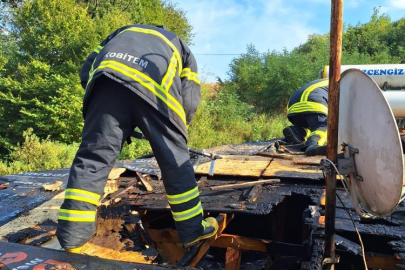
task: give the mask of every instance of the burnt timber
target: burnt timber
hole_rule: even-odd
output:
[[[220,224],[220,230],[216,237],[191,250],[184,250],[179,243],[166,199],[159,169],[153,157],[141,158],[134,161],[121,161],[116,163],[116,168],[126,168],[124,172],[108,182],[109,189],[99,207],[97,232],[84,250],[85,255],[70,256],[66,252],[46,250],[47,257],[39,257],[42,248],[58,248],[55,242],[55,211],[61,203],[69,169],[4,176],[0,180],[0,216],[0,263],[11,269],[31,269],[50,260],[69,263],[73,269],[96,269],[104,263],[104,268],[125,269],[135,268],[140,269],[194,268],[205,269],[267,269],[271,270],[294,269],[322,269],[324,242],[325,181],[319,165],[321,157],[307,158],[298,152],[297,148],[284,146],[272,141],[223,146],[205,150],[223,156],[224,160],[217,160],[213,178],[207,175],[210,160],[202,158],[196,170],[196,180],[200,189],[200,195],[206,216],[216,217]],[[341,185],[337,183],[336,221],[336,252],[341,258],[335,269],[364,269],[359,242],[349,216],[343,205],[350,211],[363,239],[368,269],[405,269],[405,206],[402,202],[396,211],[386,219],[363,220],[356,214],[348,196]],[[248,186],[215,189],[214,187],[259,181],[279,178],[279,182]],[[11,261],[4,255],[21,252],[27,255],[25,260],[13,264],[4,264]],[[53,183],[57,180],[64,182],[60,191],[44,191],[41,185]],[[38,215],[36,211],[44,213],[43,219],[35,219]],[[93,258],[87,264],[85,258]],[[17,268],[27,266],[32,268]]]

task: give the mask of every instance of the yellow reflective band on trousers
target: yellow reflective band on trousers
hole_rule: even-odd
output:
[[[172,210],[172,214],[175,221],[184,221],[190,219],[199,214],[203,214],[203,210],[201,204],[201,202],[199,202],[196,206],[188,210],[180,212],[173,212]]]
[[[94,49],[94,53],[95,52],[98,54],[103,48],[104,47],[100,45],[98,46]]]
[[[80,201],[87,202],[95,205],[98,206],[100,197],[100,195],[89,191],[78,189],[70,189],[70,188],[65,190],[65,199],[68,199]]]
[[[311,92],[317,88],[322,87],[327,87],[329,84],[329,80],[323,80],[323,81],[316,83],[310,86],[306,89],[304,91],[301,96],[300,102],[304,102],[308,101],[308,98]]]
[[[198,84],[200,84],[199,77],[198,79],[198,74],[194,72],[192,72],[190,68],[185,68],[181,74],[180,77],[186,77],[188,80],[196,82]]]
[[[328,114],[328,107],[320,103],[307,101],[305,102],[299,102],[294,104],[290,107],[288,108],[287,113],[290,114],[296,113],[311,112],[315,112],[322,113],[326,115]]]
[[[102,61],[98,67],[94,70],[90,77],[92,78],[95,72],[99,70],[108,68],[113,70],[139,83],[154,94],[154,95],[160,99],[172,110],[179,116],[186,126],[186,119],[184,110],[182,106],[170,93],[165,91],[162,86],[158,84],[152,79],[150,77],[135,69],[123,64],[116,61],[108,60],[110,61]]]
[[[198,187],[196,186],[195,188],[186,192],[180,194],[172,195],[168,195],[167,193],[168,202],[171,204],[179,204],[187,202],[195,198],[199,195]]]
[[[327,140],[327,131],[317,130],[313,132],[312,132],[309,137],[314,136],[318,136],[321,138],[318,141],[318,145],[321,146],[325,145]]]
[[[166,92],[168,92],[173,82],[173,79],[176,73],[176,70],[177,62],[175,57],[173,53],[172,59],[171,57],[170,63],[168,67],[168,69],[164,77],[163,77],[161,85],[164,90],[165,88]]]
[[[206,228],[207,223],[203,218],[202,222],[203,230],[207,229]]]
[[[159,32],[155,30],[142,28],[136,27],[130,27],[132,28],[128,28],[119,33],[120,34],[124,33],[125,32],[130,31],[147,34],[151,34],[156,36],[162,39],[172,50],[177,60],[177,61],[179,68],[179,75],[181,74],[182,70],[182,63],[179,51],[178,50],[173,43],[169,40],[162,34]]]
[[[86,211],[76,210],[60,209],[58,219],[60,220],[64,220],[74,222],[95,222],[96,215],[96,211]]]

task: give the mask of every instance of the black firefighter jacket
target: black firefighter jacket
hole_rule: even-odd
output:
[[[328,114],[328,89],[329,79],[320,79],[308,83],[302,87],[292,95],[290,99],[288,104],[287,111],[288,116],[300,114],[316,113],[320,113],[326,115]]]
[[[88,57],[82,67],[80,74],[82,85],[86,90],[84,101],[83,114],[86,115],[86,103],[92,91],[95,79],[101,75],[105,75],[119,82],[133,91],[166,117],[187,137],[186,127],[191,120],[201,100],[200,85],[198,78],[196,61],[188,46],[176,35],[163,29],[144,25],[130,25],[121,28],[110,34]]]

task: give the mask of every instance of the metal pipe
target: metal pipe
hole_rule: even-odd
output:
[[[396,119],[401,119],[405,118],[405,91],[383,91],[382,93],[387,100]]]

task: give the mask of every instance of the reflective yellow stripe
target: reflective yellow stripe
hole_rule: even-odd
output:
[[[310,86],[306,89],[304,91],[302,95],[301,96],[300,102],[304,102],[308,101],[308,98],[311,92],[317,88],[322,87],[328,86],[329,85],[329,81],[327,80],[323,80],[323,81],[316,83]]]
[[[94,49],[94,52],[99,53],[103,48],[104,47],[100,45],[98,46]]]
[[[180,212],[173,212],[172,210],[172,214],[175,221],[182,221],[187,220],[199,214],[203,214],[203,210],[201,204],[201,202],[199,202],[196,206],[188,210]]]
[[[175,57],[173,53],[173,55],[169,65],[166,73],[162,80],[162,81],[161,85],[163,89],[165,89],[166,92],[168,92],[173,82],[173,79],[176,73],[176,68],[177,62]]]
[[[179,75],[181,74],[182,70],[182,63],[179,51],[178,50],[172,42],[167,39],[164,35],[159,32],[155,30],[142,28],[136,27],[130,27],[132,28],[128,28],[119,33],[120,34],[129,31],[137,32],[147,34],[151,34],[156,36],[160,38],[165,41],[166,44],[172,49],[175,56],[177,60],[179,68]]]
[[[100,195],[95,193],[84,190],[78,189],[66,189],[65,194],[65,199],[69,199],[74,200],[87,202],[96,205],[97,207],[99,203]]]
[[[191,200],[195,198],[199,195],[198,187],[197,186],[191,190],[188,191],[180,194],[172,195],[168,195],[167,193],[168,202],[171,204],[179,204],[190,201]]]
[[[95,71],[94,70],[92,75],[99,70],[103,69],[108,68],[112,69],[128,77],[129,78],[138,82],[153,93],[153,94],[159,98],[169,107],[181,118],[186,126],[186,121],[184,109],[176,99],[162,88],[161,86],[148,76],[137,70],[116,61],[109,60],[111,61],[102,61]]]
[[[322,146],[325,145],[325,144],[327,140],[327,131],[317,130],[313,132],[312,132],[309,137],[314,136],[318,136],[321,138],[318,141],[318,145]]]
[[[206,228],[207,223],[203,218],[202,222],[203,230],[207,229]]]
[[[290,114],[294,113],[311,112],[317,112],[322,113],[326,115],[328,114],[328,107],[323,104],[315,102],[311,102],[307,101],[305,102],[300,102],[296,103],[289,108],[288,109],[287,113]]]
[[[198,74],[194,72],[192,72],[190,68],[184,68],[183,72],[181,73],[180,77],[185,77],[189,80],[196,82],[198,84],[200,84],[200,82],[198,78]]]
[[[96,215],[96,211],[90,211],[74,210],[64,209],[60,209],[58,219],[63,220],[77,222],[95,222]]]

